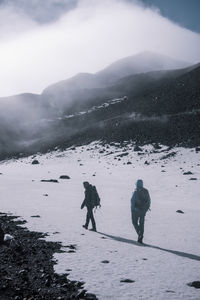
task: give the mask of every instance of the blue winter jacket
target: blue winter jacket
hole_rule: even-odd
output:
[[[138,195],[138,189],[145,189],[143,188],[143,184],[142,180],[138,180],[136,184],[136,188],[134,192],[133,193],[131,200],[131,209],[132,213],[134,211],[136,212],[145,214],[146,212],[147,211],[143,211],[137,207],[136,206],[137,199]],[[148,198],[149,206],[150,208],[151,201],[149,193],[147,189],[146,191],[148,192],[147,195],[148,193]]]

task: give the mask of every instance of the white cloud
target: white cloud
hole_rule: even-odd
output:
[[[60,19],[53,23],[40,25],[29,19],[24,14],[19,15],[8,9],[1,10],[0,13],[5,18],[0,30],[0,79],[1,85],[0,96],[9,95],[24,92],[33,92],[40,93],[44,88],[50,84],[60,80],[65,79],[79,72],[95,72],[117,59],[146,50],[156,51],[179,59],[189,61],[194,63],[200,61],[200,35],[192,32],[181,27],[164,18],[156,10],[144,8],[138,1],[131,4],[125,1],[115,0],[80,0],[76,8],[63,15]],[[12,20],[12,24],[8,26],[7,20]]]

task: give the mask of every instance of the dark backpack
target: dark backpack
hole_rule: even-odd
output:
[[[95,207],[97,208],[98,206],[101,207],[100,200],[100,198],[96,189],[96,187],[91,185],[91,193],[92,205],[93,209]]]
[[[136,207],[141,210],[146,212],[149,208],[150,206],[149,195],[148,190],[147,190],[143,188],[137,190]]]

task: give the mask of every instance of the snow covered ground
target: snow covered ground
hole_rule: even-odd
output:
[[[85,287],[101,299],[160,299],[188,299],[196,300],[200,299],[200,290],[188,286],[187,283],[200,279],[200,190],[199,186],[200,176],[200,152],[196,153],[194,149],[188,149],[178,148],[162,152],[167,147],[163,147],[156,153],[152,153],[153,147],[149,145],[144,147],[141,155],[133,151],[133,145],[127,144],[125,149],[113,146],[108,148],[96,143],[63,152],[58,151],[44,155],[38,155],[33,159],[37,158],[41,164],[35,165],[31,164],[33,157],[23,159],[0,162],[0,212],[9,212],[22,217],[28,221],[27,227],[33,230],[50,233],[47,240],[60,241],[65,245],[74,244],[78,249],[73,253],[56,254],[55,258],[58,262],[55,268],[57,272],[70,272],[69,279],[86,281]],[[137,237],[131,222],[130,205],[130,200],[137,178],[142,178],[151,195],[152,203],[151,211],[146,216],[144,243],[141,247],[136,241]],[[96,186],[101,198],[102,208],[97,210],[95,214],[98,233],[87,231],[81,228],[85,221],[86,210],[81,210],[80,206],[84,196],[83,181],[89,181]],[[43,179],[58,179],[59,183],[40,182]],[[160,159],[172,151],[177,153],[168,158]],[[69,175],[71,180],[59,179],[60,175]],[[124,279],[131,279],[132,283],[120,282]],[[179,208],[184,214],[176,213]],[[38,214],[41,218],[33,218],[33,216]],[[189,171],[194,174],[182,175]],[[109,263],[102,263],[105,259]],[[68,252],[68,247],[63,249]]]

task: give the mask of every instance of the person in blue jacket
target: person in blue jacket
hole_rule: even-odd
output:
[[[136,188],[134,192],[133,193],[131,200],[131,204],[132,222],[134,227],[138,235],[138,241],[139,243],[143,243],[144,228],[145,217],[146,213],[150,208],[151,201],[150,196],[148,190],[143,187],[143,181],[139,178],[136,183]]]

